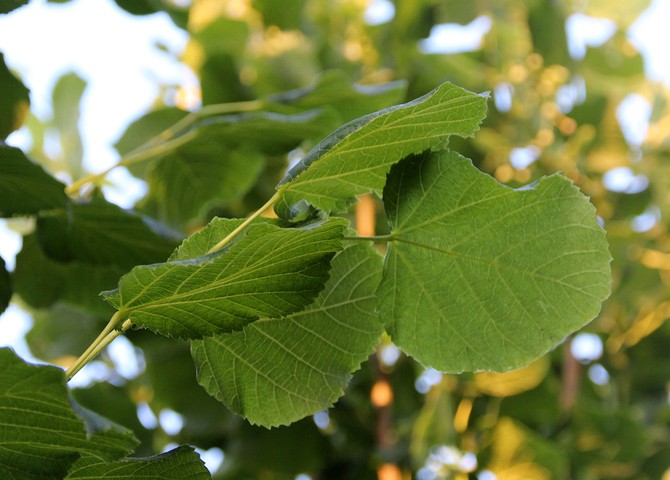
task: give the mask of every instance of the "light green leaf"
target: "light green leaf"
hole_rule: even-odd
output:
[[[67,197],[64,190],[65,186],[45,172],[42,167],[34,163],[20,150],[0,142],[0,217],[6,217],[16,215],[34,214],[44,210],[64,207],[67,203]]]
[[[352,121],[338,129],[320,143],[289,171],[279,185],[284,187],[284,195],[274,208],[281,217],[291,219],[296,215],[295,206],[303,200],[319,209],[329,211],[343,211],[355,196],[373,191],[380,193],[386,181],[386,175],[393,164],[410,154],[445,145],[450,135],[469,136],[474,134],[485,115],[487,96],[474,94],[451,84],[446,83],[431,92],[411,102],[383,110]]]
[[[211,476],[196,452],[190,446],[182,446],[166,453],[152,457],[140,459],[128,459],[110,463],[105,462],[90,456],[83,457],[75,463],[65,480],[93,480],[108,478],[117,480],[126,479],[131,480],[142,479],[153,480],[157,479],[168,480],[210,480]]]
[[[380,313],[397,345],[422,363],[443,371],[509,370],[524,366],[543,354],[595,317],[610,291],[610,257],[604,231],[598,224],[594,208],[569,180],[559,175],[553,175],[523,189],[514,190],[497,183],[494,179],[476,169],[470,161],[452,152],[440,154],[427,153],[409,158],[391,171],[384,193],[384,202],[392,230],[382,283],[378,291]]]
[[[206,338],[192,342],[192,354],[197,366],[199,381],[209,393],[254,424],[273,426],[287,424],[331,406],[341,395],[352,374],[372,352],[378,342],[382,328],[375,311],[374,293],[381,276],[381,259],[374,249],[367,245],[358,244],[345,249],[333,259],[330,279],[316,301],[306,309],[281,319],[263,319],[247,325],[240,331]]]
[[[75,416],[69,403],[65,385],[64,372],[57,367],[31,365],[24,363],[11,349],[3,348],[0,352],[0,442],[0,478],[22,480],[63,478],[71,465],[79,456],[79,451],[86,448],[86,432],[80,419]]]
[[[331,259],[341,248],[341,239],[347,222],[342,219],[331,219],[319,226],[287,229],[265,222],[253,224],[229,247],[212,254],[188,260],[136,267],[120,280],[118,290],[104,293],[105,298],[135,324],[169,336],[184,338],[196,338],[241,328],[245,324],[262,317],[276,318],[299,310],[311,302],[322,289],[328,277]],[[231,225],[239,225],[239,220],[218,220],[214,225],[223,225],[219,230],[228,231]],[[217,229],[211,228],[201,235],[209,235]]]

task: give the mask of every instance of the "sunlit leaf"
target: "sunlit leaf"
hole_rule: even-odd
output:
[[[185,338],[195,338],[237,329],[254,320],[264,317],[276,318],[302,309],[321,291],[328,276],[331,258],[341,247],[341,240],[346,221],[333,218],[322,225],[297,229],[285,229],[266,222],[252,224],[237,241],[227,248],[208,255],[188,260],[136,267],[121,279],[117,291],[105,293],[105,298],[135,324],[169,336]],[[237,220],[215,222],[214,227],[196,235],[210,235],[218,232],[217,238],[222,239],[231,225],[240,224]]]
[[[492,178],[473,167],[470,161],[451,151],[441,154],[428,153],[408,159],[391,172],[384,194],[384,201],[392,231],[383,279],[379,291],[381,315],[397,345],[422,363],[443,371],[510,370],[524,366],[552,348],[569,334],[594,318],[610,290],[610,257],[604,232],[598,224],[593,207],[568,179],[555,174],[523,189],[514,190],[499,184]]]
[[[16,215],[35,214],[42,210],[47,210],[57,208],[63,208],[68,201],[64,191],[65,186],[46,173],[40,166],[34,163],[20,150],[0,142],[0,217],[6,217]]]
[[[432,147],[443,147],[451,135],[470,136],[477,130],[486,112],[486,95],[478,95],[446,83],[431,92],[411,102],[362,117],[343,126],[327,137],[290,170],[280,184],[285,188],[283,197],[275,208],[280,216],[291,219],[295,214],[295,205],[302,201],[326,211],[343,211],[355,196],[373,191],[380,193],[386,181],[386,175],[392,165],[411,153],[417,153]]]
[[[267,426],[287,424],[329,407],[340,397],[351,375],[372,352],[381,335],[381,325],[374,311],[374,292],[381,276],[381,259],[375,251],[366,245],[354,245],[338,254],[333,261],[330,279],[316,301],[306,309],[282,319],[259,320],[248,325],[238,332],[210,337],[192,343],[192,353],[198,368],[199,381],[209,393],[224,403],[233,411],[243,416],[252,423]]]

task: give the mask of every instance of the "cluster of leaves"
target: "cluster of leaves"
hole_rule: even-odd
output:
[[[480,13],[478,5],[459,2],[397,2],[394,21],[376,28],[365,25],[360,8],[313,0],[285,2],[256,1],[241,18],[230,18],[198,1],[186,12],[154,2],[116,2],[137,15],[168,8],[173,19],[193,36],[185,58],[200,74],[204,107],[193,114],[170,106],[150,113],[130,126],[117,145],[124,166],[147,183],[148,193],[131,212],[112,205],[96,189],[83,200],[70,200],[64,186],[14,148],[1,145],[0,212],[4,216],[30,216],[36,220],[12,272],[0,271],[0,299],[12,297],[34,312],[35,326],[28,339],[34,354],[52,362],[82,351],[105,325],[118,332],[126,320],[143,330],[125,332],[146,356],[146,371],[136,378],[67,391],[60,370],[27,365],[5,350],[0,414],[10,427],[4,441],[6,476],[40,478],[156,478],[209,477],[189,447],[139,460],[126,455],[152,455],[169,441],[225,450],[228,461],[219,478],[290,478],[303,471],[324,478],[368,478],[385,461],[418,470],[434,445],[449,444],[477,453],[481,467],[497,472],[519,470],[526,478],[611,471],[639,472],[642,457],[650,475],[662,467],[663,452],[632,416],[632,406],[604,410],[599,403],[628,393],[599,390],[582,377],[582,388],[568,384],[569,353],[560,377],[561,349],[518,372],[447,376],[424,397],[413,388],[419,366],[406,356],[391,366],[374,358],[352,376],[375,350],[384,329],[401,349],[422,364],[444,372],[515,369],[527,365],[595,316],[609,291],[609,254],[592,206],[570,181],[554,172],[561,169],[594,199],[600,217],[613,220],[613,196],[601,187],[602,151],[613,138],[624,151],[623,135],[611,124],[613,108],[642,65],[619,37],[575,63],[568,54],[562,28],[569,5],[539,0],[521,7],[505,6],[489,12],[494,25],[481,52],[443,56],[417,54],[416,46],[433,25],[446,21],[469,22]],[[82,176],[74,107],[83,89],[81,81],[69,75],[58,85],[71,95],[69,103],[53,102],[63,145],[70,141],[68,161],[55,164],[36,148],[31,155],[52,171],[65,170],[75,181]],[[377,193],[381,221],[374,241],[357,239],[349,226],[350,208],[358,194]],[[185,426],[175,437],[139,425],[135,409],[143,401],[157,412],[169,407],[185,416]],[[410,103],[390,107],[427,91],[447,78],[474,91],[512,89],[514,99],[510,111],[492,110],[476,137],[468,141],[485,117],[487,99],[447,83]],[[560,89],[574,84],[569,69],[579,67],[588,85],[587,104],[574,106],[570,115],[551,107]],[[620,91],[590,89],[618,52],[630,70]],[[536,164],[515,170],[507,162],[511,149],[530,145],[542,152]],[[368,399],[372,384],[389,383],[395,397],[392,407],[373,408]],[[331,425],[320,429],[304,417],[332,406],[349,384],[347,395],[329,412]],[[237,220],[270,200],[278,219]],[[618,319],[631,305],[616,299],[606,305],[605,319]],[[648,194],[639,206],[618,218],[623,223],[649,206]],[[232,416],[219,402],[256,425],[285,427],[264,430]],[[539,178],[530,188],[512,190],[480,170],[516,187]],[[597,125],[603,137],[588,137],[589,124]],[[643,304],[640,315],[659,300],[657,295]],[[303,157],[285,174],[288,158]],[[24,455],[42,457],[43,462],[23,461]],[[367,85],[351,83],[351,78],[367,77]],[[644,321],[658,323],[661,309]],[[162,339],[147,330],[180,340]]]

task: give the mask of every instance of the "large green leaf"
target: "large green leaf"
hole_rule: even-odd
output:
[[[244,327],[241,331],[209,337],[192,342],[192,353],[197,366],[199,381],[209,393],[224,403],[233,411],[243,416],[252,423],[267,426],[287,424],[329,407],[342,395],[351,375],[372,352],[379,339],[382,328],[374,310],[375,302],[374,293],[381,276],[381,258],[369,245],[354,245],[339,253],[333,261],[331,277],[315,302],[306,309],[281,319],[259,320]]]
[[[386,181],[386,175],[392,165],[411,153],[417,153],[433,147],[444,146],[450,135],[472,136],[485,116],[487,96],[474,94],[446,82],[431,92],[411,102],[374,113],[348,123],[334,132],[313,149],[295,166],[287,174],[280,184],[284,189],[284,195],[274,208],[280,216],[291,219],[298,211],[295,206],[304,201],[320,209],[328,211],[343,211],[356,195],[381,191]]]
[[[0,142],[0,216],[5,217],[16,215],[34,214],[42,210],[61,208],[67,204],[67,197],[64,192],[65,186],[46,173],[40,166],[34,163],[20,150]]]
[[[65,480],[95,480],[105,478],[119,480],[126,479],[130,480],[141,479],[153,480],[157,479],[172,480],[210,480],[211,476],[196,452],[190,446],[181,446],[167,453],[144,459],[128,459],[107,463],[97,458],[90,456],[83,457],[75,463]]]
[[[82,421],[74,414],[68,401],[63,370],[54,367],[30,365],[23,362],[11,349],[0,349],[0,434],[0,477],[8,479],[46,479],[63,478],[71,464],[79,457],[78,451],[86,447],[86,433]]]
[[[91,202],[72,204],[66,209],[56,211],[40,217],[37,224],[37,236],[44,252],[54,259],[63,262],[79,261],[87,264],[98,265],[115,265],[127,270],[139,264],[147,264],[165,260],[179,243],[179,236],[154,220],[123,209],[96,196]]]
[[[440,154],[425,153],[408,159],[391,171],[384,193],[384,202],[392,230],[382,283],[379,289],[379,310],[396,344],[422,363],[443,371],[508,370],[521,367],[543,354],[595,317],[610,291],[610,257],[604,231],[598,224],[594,208],[570,181],[559,175],[553,175],[523,189],[514,190],[497,183],[494,179],[476,169],[470,161],[452,152]]]
[[[240,328],[251,321],[264,317],[276,318],[302,309],[321,291],[328,277],[331,259],[340,248],[346,220],[332,219],[322,225],[291,229],[284,229],[270,223],[262,222],[251,225],[238,240],[229,247],[214,253],[188,260],[183,260],[135,268],[121,279],[117,291],[105,293],[106,299],[137,325],[170,336],[185,338],[197,338]],[[239,220],[215,220],[209,228],[197,234],[199,238],[224,238],[226,233],[239,224]]]

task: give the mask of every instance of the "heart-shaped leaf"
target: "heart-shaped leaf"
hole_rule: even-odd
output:
[[[498,183],[491,177],[477,170],[468,159],[452,152],[439,154],[427,153],[407,159],[391,171],[384,193],[384,202],[392,230],[383,278],[379,290],[380,313],[397,345],[422,363],[447,372],[490,370],[504,371],[525,366],[594,318],[610,291],[610,257],[604,231],[599,225],[592,204],[569,180],[560,175],[553,175],[523,189],[514,190]]]

